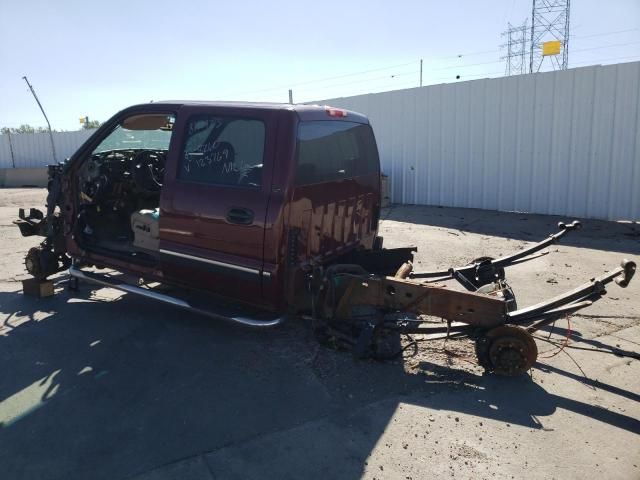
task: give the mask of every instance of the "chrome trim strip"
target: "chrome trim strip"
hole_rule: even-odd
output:
[[[158,230],[162,233],[167,233],[180,235],[187,236],[193,236],[193,232],[182,230],[173,229],[167,228],[161,228]]]
[[[160,253],[162,253],[187,259],[195,261],[198,261],[222,267],[259,275],[260,274],[260,270],[227,263],[204,258],[190,255],[173,251],[162,249],[160,249]]]
[[[82,271],[77,267],[73,266],[69,268],[69,276],[85,281],[103,286],[114,288],[129,293],[142,296],[200,314],[221,320],[228,321],[249,327],[260,328],[265,328],[274,327],[284,322],[285,316],[280,317],[268,320],[261,320],[253,318],[237,316],[230,317],[213,312],[214,311],[205,310],[191,306],[188,302],[174,297],[151,290],[120,282],[112,281],[105,276]]]

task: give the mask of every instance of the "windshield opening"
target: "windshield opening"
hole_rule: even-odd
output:
[[[143,122],[138,121],[141,116],[137,116],[136,122],[129,122],[127,118],[111,132],[96,148],[93,153],[99,153],[107,151],[120,150],[168,150],[171,136],[175,119],[175,115],[167,115],[163,117],[167,120],[159,127],[158,122],[147,122],[146,126]],[[128,126],[133,128],[125,128],[123,124]],[[158,117],[157,113],[154,117]]]

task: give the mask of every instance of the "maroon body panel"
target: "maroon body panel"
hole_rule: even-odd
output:
[[[265,227],[264,244],[263,248],[264,270],[270,275],[263,275],[263,297],[265,304],[277,310],[285,308],[284,293],[287,264],[287,241],[289,201],[294,170],[291,163],[295,156],[295,134],[297,126],[297,118],[294,112],[284,111],[279,115],[278,130],[276,136],[276,162],[273,174]]]
[[[321,264],[357,247],[371,249],[377,232],[377,222],[372,221],[379,210],[379,177],[372,175],[366,177],[352,178],[338,181],[298,187],[295,188],[291,204],[289,220],[290,228],[299,228],[297,259],[302,264],[308,263]]]
[[[324,107],[302,105],[219,102],[166,102],[132,107],[118,114],[85,143],[72,158],[67,181],[69,205],[65,212],[68,226],[67,241],[69,253],[77,259],[204,291],[220,294],[277,311],[287,309],[287,290],[291,295],[290,272],[301,272],[312,264],[321,264],[356,248],[371,249],[376,235],[380,203],[380,171],[351,176],[338,180],[296,186],[297,136],[299,123],[310,121],[348,121],[367,125],[367,118],[349,111],[344,118],[332,118]],[[84,251],[70,235],[78,205],[73,176],[78,166],[113,127],[129,115],[157,111],[173,112],[176,117],[167,159],[160,203],[160,248],[156,265],[141,265],[97,252]],[[248,188],[235,185],[219,185],[181,179],[179,172],[190,118],[201,115],[260,120],[265,126],[262,181],[259,187]],[[238,224],[231,215],[238,210],[251,213],[250,223]]]

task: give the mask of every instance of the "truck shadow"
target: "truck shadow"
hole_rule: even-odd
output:
[[[62,293],[43,301],[26,297],[17,291],[0,293],[0,351],[5,367],[0,379],[0,458],[5,478],[126,478],[191,456],[204,456],[212,471],[222,478],[289,478],[294,467],[298,478],[360,478],[367,460],[401,403],[423,408],[422,423],[433,412],[444,410],[531,428],[544,428],[540,419],[562,408],[633,433],[640,433],[640,421],[627,415],[550,393],[527,377],[508,379],[453,370],[428,362],[421,362],[417,373],[408,373],[403,362],[354,361],[349,354],[320,348],[302,323],[291,322],[272,332],[247,331],[131,296],[112,297],[83,285],[76,299]],[[612,387],[608,391],[637,401],[637,395]],[[418,448],[428,449],[433,439],[424,438]],[[569,373],[556,368],[553,372],[572,377]],[[347,446],[346,437],[356,440]],[[600,381],[596,387],[607,389]]]
[[[546,215],[541,215],[492,211],[478,209],[430,206],[402,205],[401,208],[393,207],[382,210],[381,219],[385,220],[425,225],[435,228],[448,230],[453,235],[471,233],[531,242],[537,242],[558,231],[557,222],[571,222],[575,218]],[[604,221],[592,219],[580,219],[584,228],[577,232],[571,232],[561,239],[558,245],[562,245],[623,253],[633,255],[640,255],[640,227],[637,223]]]

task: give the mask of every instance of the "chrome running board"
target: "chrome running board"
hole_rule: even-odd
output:
[[[86,272],[75,266],[69,267],[69,273],[71,277],[91,283],[120,290],[131,294],[138,295],[213,318],[230,322],[253,328],[268,328],[277,326],[284,322],[285,316],[263,320],[249,317],[223,314],[193,306],[187,301],[148,289],[139,287],[112,279],[102,275]]]

